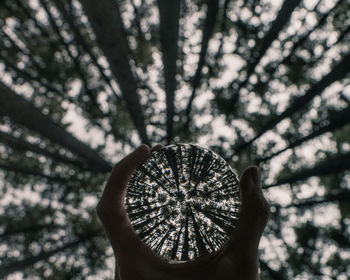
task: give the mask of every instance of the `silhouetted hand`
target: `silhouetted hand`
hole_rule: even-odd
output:
[[[142,145],[114,166],[96,210],[115,253],[116,261],[116,272],[115,279],[124,280],[176,280],[180,279],[197,280],[204,280],[208,279],[223,280],[229,279],[242,280],[258,279],[259,264],[258,259],[258,246],[269,215],[269,207],[262,193],[260,173],[258,167],[249,167],[243,173],[240,179],[240,184],[242,199],[242,208],[238,226],[230,240],[223,248],[214,254],[202,257],[195,261],[178,264],[170,264],[160,258],[138,238],[129,221],[124,205],[124,199],[127,183],[134,169],[138,167],[154,150],[159,149],[159,145],[152,149],[146,145]]]

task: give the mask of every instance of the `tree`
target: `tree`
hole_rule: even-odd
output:
[[[59,278],[80,279],[92,274],[107,279],[112,275],[110,250],[94,213],[94,208],[107,175],[114,163],[139,144],[192,142],[209,147],[228,161],[238,174],[250,164],[259,164],[264,178],[264,190],[271,203],[271,217],[261,244],[260,264],[263,279],[286,279],[345,278],[349,273],[350,261],[344,258],[350,251],[349,204],[350,65],[349,0],[315,1],[198,0],[194,1],[76,0],[33,1],[5,0],[0,2],[0,221],[0,277],[5,278],[15,274],[27,278],[55,279]],[[201,231],[198,220],[193,211],[199,210],[226,232],[230,232],[234,223],[226,212],[216,209],[190,209],[174,241],[173,256],[177,253],[180,237],[188,241],[189,223],[193,228],[202,253],[213,241]],[[127,205],[138,215],[149,215],[155,220],[141,221],[134,227],[142,228],[149,223],[148,242],[155,242],[156,251],[164,245],[168,232],[151,234],[156,221],[154,215],[171,215],[155,205],[135,203]],[[189,247],[182,248],[183,258],[187,258]],[[144,195],[141,190],[135,190],[134,196]],[[168,154],[168,161],[174,165],[172,155]]]

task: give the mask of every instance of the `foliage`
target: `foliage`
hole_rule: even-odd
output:
[[[191,142],[211,148],[229,162],[238,174],[250,164],[258,164],[264,177],[265,193],[271,204],[271,218],[261,243],[261,271],[265,279],[345,279],[350,273],[350,214],[349,203],[350,161],[349,90],[350,2],[345,0],[285,1],[228,0],[222,1],[182,1],[178,14],[174,9],[160,22],[158,1],[146,0],[91,1],[83,0],[2,0],[0,4],[0,86],[24,98],[50,118],[39,124],[36,131],[19,122],[11,112],[15,105],[0,96],[0,131],[16,139],[0,134],[0,278],[18,276],[24,279],[63,279],[112,278],[111,253],[94,210],[110,166],[143,141],[149,144]],[[102,33],[95,33],[97,19],[92,14],[106,4],[116,8],[113,18],[103,13],[106,31],[113,30],[110,43],[126,42],[127,48],[120,47],[109,52]],[[59,123],[62,130],[44,133],[47,122]],[[86,159],[76,143],[89,144],[90,158]],[[81,142],[69,142],[63,131],[68,131]],[[172,27],[167,34],[161,33],[163,23]],[[218,9],[208,20],[208,6]],[[211,19],[215,22],[212,29],[205,26]],[[120,17],[122,23],[119,27],[113,24]],[[91,165],[91,157],[96,157],[96,166]],[[29,112],[32,107],[26,106],[20,110]],[[88,3],[97,6],[88,9]],[[125,85],[126,80],[134,82]]]

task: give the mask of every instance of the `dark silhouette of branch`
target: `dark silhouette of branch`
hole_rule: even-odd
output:
[[[137,91],[138,85],[129,63],[130,52],[126,36],[117,2],[109,0],[93,1],[95,0],[81,0],[82,5],[96,36],[96,40],[100,48],[105,55],[113,74],[117,80],[119,85],[128,110],[141,139],[145,144],[149,144],[149,140],[146,131],[145,120]]]
[[[281,60],[278,64],[273,67],[273,72],[269,74],[272,76],[273,78],[278,71],[277,70],[279,69],[279,65],[285,65],[292,64],[293,62],[293,57],[294,57],[297,50],[299,48],[310,38],[311,34],[322,27],[327,21],[329,17],[333,12],[344,0],[339,0],[327,13],[323,14],[315,26],[303,35],[298,38],[298,41],[293,44],[293,46],[289,52],[290,53]],[[346,35],[346,33],[350,31],[349,30],[345,30],[345,32],[342,32],[337,41],[333,44],[328,44],[324,49],[323,53],[324,53],[329,49],[331,48],[343,39],[342,37]],[[291,41],[292,41],[292,39],[290,39],[296,37],[295,36],[291,36],[284,42]],[[321,2],[321,1],[316,5],[315,9]],[[321,59],[317,59],[318,62]]]
[[[50,91],[54,92],[60,96],[64,96],[62,92],[61,92],[56,88],[52,86],[48,83],[44,81],[39,77],[38,76],[19,68],[12,62],[6,57],[4,56],[0,53],[0,58],[4,63],[7,66],[17,73],[17,75],[30,84],[34,81],[38,83],[45,88]]]
[[[290,208],[295,207],[300,208],[307,207],[311,207],[326,203],[344,201],[350,201],[350,191],[348,190],[344,190],[334,193],[330,193],[324,196],[314,196],[310,199],[304,199],[297,202],[294,202],[285,206],[277,205],[271,205],[280,208]]]
[[[251,76],[254,72],[256,67],[271,45],[274,40],[277,39],[280,32],[289,21],[292,14],[296,7],[298,7],[301,1],[302,0],[285,0],[277,16],[273,22],[272,22],[270,30],[267,33],[256,45],[252,52],[250,61],[248,61],[247,66],[246,73],[246,77],[243,81],[239,82],[237,88],[235,87],[236,81],[231,82],[228,88],[232,91],[227,113],[232,113],[239,98],[240,91],[248,82]]]
[[[18,0],[14,0],[14,1],[26,15],[26,16],[32,20],[36,28],[40,31],[41,35],[47,38],[49,38],[50,37],[48,32],[46,31],[44,26],[39,22],[37,20],[33,14],[32,10],[25,1]],[[6,3],[6,1],[2,1],[2,3],[12,14],[16,14],[16,10]]]
[[[114,96],[119,100],[121,100],[119,96],[115,91],[111,84],[111,80],[105,73],[103,67],[99,64],[96,56],[93,52],[90,47],[87,43],[73,19],[73,15],[69,13],[60,0],[53,0],[54,3],[57,8],[62,15],[64,19],[69,25],[71,31],[72,31],[74,38],[78,45],[80,45],[84,50],[90,57],[92,61],[97,68],[101,76],[106,83],[109,87]]]
[[[23,234],[30,233],[43,230],[46,229],[54,229],[59,227],[59,226],[52,223],[48,223],[44,224],[32,224],[27,226],[23,226],[15,228],[11,227],[6,227],[6,228],[1,234],[0,232],[0,237],[1,239],[15,235],[19,234]]]
[[[0,102],[2,105],[0,111],[0,115],[4,115],[9,117],[14,121],[34,131],[67,149],[85,159],[87,163],[95,167],[104,172],[109,172],[112,168],[110,163],[101,158],[98,153],[85,144],[78,140],[65,130],[58,124],[53,121],[49,116],[45,115],[28,101],[19,95],[18,95],[0,81]]]
[[[54,152],[50,152],[49,150],[42,148],[39,145],[30,143],[22,139],[13,136],[4,132],[0,131],[0,142],[4,143],[16,150],[23,151],[31,151],[38,154],[46,156],[56,161],[56,162],[60,162],[73,165],[81,169],[88,170],[94,170],[92,167],[80,161],[66,157]]]
[[[273,128],[280,122],[284,119],[291,117],[294,113],[301,110],[311,102],[315,96],[320,95],[328,86],[337,81],[345,77],[350,70],[350,53],[347,53],[342,59],[332,70],[319,81],[314,84],[307,90],[305,94],[301,96],[294,99],[286,110],[280,114],[272,116],[261,129],[253,138],[246,142],[241,143],[234,149],[235,153],[239,153],[244,149],[251,145],[252,143],[266,132]]]
[[[227,13],[230,0],[225,0],[223,8],[223,10],[221,18],[220,27],[221,35],[219,47],[215,56],[215,60],[214,58],[215,63],[218,63],[218,59],[219,61],[222,56],[222,53],[224,41],[224,33],[226,32],[227,26]]]
[[[290,149],[294,148],[309,140],[310,140],[325,133],[333,131],[342,127],[349,123],[350,123],[350,107],[349,107],[342,110],[333,114],[332,114],[328,124],[319,127],[315,130],[306,136],[295,140],[291,142],[290,142],[288,146],[268,156],[262,158],[258,158],[257,161],[258,164],[264,162],[265,162],[287,150]]]
[[[200,53],[199,60],[195,74],[192,80],[192,92],[187,106],[185,116],[186,114],[186,119],[185,128],[188,129],[191,118],[191,112],[192,104],[196,94],[196,92],[200,84],[202,73],[203,66],[205,65],[205,60],[209,43],[209,41],[212,36],[216,22],[218,12],[219,8],[219,0],[208,0],[207,5],[207,13],[202,34],[201,50]]]
[[[166,97],[167,114],[167,118],[166,122],[167,126],[167,143],[169,144],[173,139],[173,129],[174,105],[175,92],[177,84],[176,80],[178,49],[178,45],[179,23],[181,0],[174,0],[170,1],[166,0],[158,0],[158,4],[160,19],[160,40],[162,53],[162,57],[164,65],[164,77]]]
[[[12,48],[16,49],[19,53],[21,53],[26,56],[28,56],[28,57],[33,65],[37,70],[41,70],[42,68],[37,62],[33,56],[30,51],[25,50],[19,47],[18,45],[5,31],[1,30],[0,31],[1,32],[0,34],[5,38],[11,43],[11,48]]]
[[[50,84],[49,82],[43,81],[41,77],[37,73],[35,74],[27,70],[20,69],[11,61],[5,56],[0,53],[0,57],[6,65],[14,71],[20,77],[25,81],[31,85],[34,81],[47,90],[54,93],[68,101],[73,104],[76,104],[76,100],[68,95],[63,94],[67,91],[65,84],[61,85],[60,90]],[[1,35],[5,37],[11,44],[11,47],[14,48],[19,52],[25,56],[28,56],[31,62],[38,72],[42,70],[42,68],[35,60],[35,58],[31,55],[30,51],[25,50],[19,47],[16,42],[9,37],[5,32],[1,32]],[[95,125],[106,133],[109,134],[104,128],[98,121],[94,119],[88,120],[94,125]],[[104,113],[100,111],[100,115]]]
[[[325,176],[330,174],[339,173],[350,168],[350,153],[343,154],[328,158],[328,159],[309,168],[305,168],[295,171],[291,175],[277,179],[278,180],[274,183],[263,187],[266,189],[284,184],[293,184],[301,180],[303,180],[313,176]]]
[[[27,175],[37,176],[46,179],[50,181],[61,183],[68,183],[72,181],[72,180],[73,179],[56,176],[47,175],[37,171],[31,168],[20,166],[16,163],[17,164],[10,164],[6,161],[4,159],[0,159],[0,169],[1,169]]]
[[[85,237],[80,237],[79,239],[66,243],[65,244],[58,247],[57,248],[46,251],[43,250],[42,252],[35,256],[29,257],[17,262],[6,264],[0,266],[0,277],[2,278],[14,272],[18,271],[22,271],[26,268],[33,265],[38,262],[44,260],[45,260],[52,256],[56,254],[64,251],[68,249],[72,249],[82,244],[92,238],[94,236],[87,236]]]
[[[82,56],[80,54],[76,57],[74,56],[65,40],[61,34],[60,28],[57,26],[56,21],[49,8],[46,3],[46,0],[39,0],[47,15],[50,23],[59,39],[60,42],[62,46],[63,46],[74,65],[76,71],[82,83],[84,90],[84,92],[88,95],[91,102],[97,111],[100,115],[100,116],[104,116],[105,115],[101,109],[97,101],[97,98],[94,93],[90,90],[86,76],[81,67],[77,57]]]

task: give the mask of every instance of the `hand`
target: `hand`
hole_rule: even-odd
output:
[[[146,145],[142,145],[118,163],[114,167],[96,209],[115,254],[116,260],[116,270],[115,279],[122,280],[177,280],[181,279],[196,280],[216,279],[220,280],[233,279],[242,280],[259,279],[258,272],[259,268],[258,253],[258,246],[269,215],[269,207],[262,193],[260,173],[258,167],[249,167],[243,173],[240,179],[240,184],[242,199],[242,208],[238,226],[228,243],[219,251],[207,256],[202,257],[195,261],[181,264],[170,264],[160,258],[138,238],[131,225],[124,207],[124,199],[127,183],[134,169],[138,167],[153,151],[163,146],[158,145],[152,150]]]

